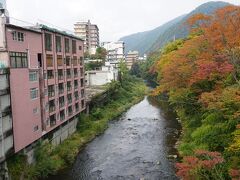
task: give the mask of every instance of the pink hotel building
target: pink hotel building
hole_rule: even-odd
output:
[[[85,87],[84,82],[83,40],[75,36],[43,25],[39,25],[34,27],[22,27],[7,23],[7,17],[0,17],[0,98],[0,162],[4,160],[8,154],[14,153],[31,148],[38,140],[47,138],[54,141],[53,143],[58,144],[75,131],[78,117],[81,112],[85,110]]]

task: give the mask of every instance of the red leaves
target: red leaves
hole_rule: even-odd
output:
[[[232,179],[233,180],[239,180],[240,178],[240,170],[235,169],[231,169],[229,173]]]
[[[205,171],[210,171],[218,165],[223,163],[224,161],[224,160],[219,152],[211,152],[204,150],[197,150],[194,155],[196,156],[187,156],[183,158],[183,162],[181,163],[176,163],[177,172],[177,176],[178,176],[184,179],[194,179],[198,170],[203,169],[207,170]]]
[[[233,66],[226,61],[224,62],[219,62],[212,60],[207,60],[203,59],[205,60],[200,60],[196,62],[197,68],[196,68],[197,70],[195,74],[194,75],[191,80],[191,84],[192,84],[199,81],[204,80],[213,80],[218,77],[225,77],[225,76],[233,71]]]

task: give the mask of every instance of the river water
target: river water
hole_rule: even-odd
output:
[[[174,159],[170,158],[171,155],[176,155],[177,151],[174,147],[178,137],[179,136],[180,126],[173,113],[162,109],[157,102],[157,101],[146,96],[141,102],[132,107],[118,119],[110,122],[109,127],[105,132],[90,143],[80,152],[73,166],[56,176],[51,177],[48,179],[57,180],[144,180],[156,180],[167,179],[172,180],[176,179],[174,165]]]

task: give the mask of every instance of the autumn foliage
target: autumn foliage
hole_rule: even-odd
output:
[[[197,175],[202,177],[203,178],[217,178],[222,179],[224,178],[220,171],[218,174],[211,172],[221,170],[221,169],[220,165],[225,161],[219,152],[211,152],[203,150],[196,150],[194,156],[187,156],[183,158],[183,162],[181,163],[176,163],[177,173],[178,176],[183,178],[184,179],[188,180],[195,179]]]
[[[193,179],[197,177],[204,179],[204,176],[212,179],[231,178],[239,179],[240,175],[240,132],[239,128],[240,120],[240,7],[236,6],[229,6],[218,10],[212,15],[208,15],[198,14],[191,17],[187,22],[191,31],[189,37],[184,39],[175,41],[170,43],[163,49],[158,61],[154,64],[151,70],[158,73],[158,82],[159,86],[154,90],[153,95],[158,95],[163,93],[168,95],[170,103],[175,109],[182,122],[184,132],[179,150],[183,158],[182,163],[177,163],[178,175],[184,179]],[[217,174],[221,174],[221,176],[216,175],[216,171],[220,171]],[[224,160],[221,154],[226,158]],[[205,149],[200,151],[197,149]]]

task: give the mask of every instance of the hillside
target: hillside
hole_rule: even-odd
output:
[[[182,38],[187,36],[188,34],[188,29],[184,24],[187,19],[191,16],[195,14],[201,13],[206,14],[211,14],[217,9],[230,5],[229,3],[218,1],[212,1],[214,2],[209,2],[201,5],[191,12],[185,15],[183,15],[172,20],[154,29],[149,31],[141,32],[130,35],[120,38],[120,40],[125,42],[125,50],[126,54],[129,50],[137,50],[142,54],[151,52],[162,47],[167,43],[172,40],[173,40],[174,36],[178,39],[178,38]]]

